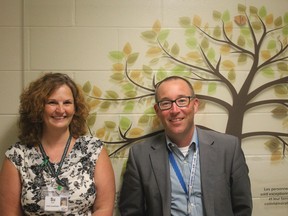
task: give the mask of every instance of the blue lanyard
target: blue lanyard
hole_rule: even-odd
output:
[[[189,192],[187,189],[185,182],[178,166],[173,155],[172,151],[169,151],[169,159],[180,183],[183,189],[187,196],[188,198],[190,193],[191,193],[192,187],[194,183],[196,172],[197,158],[198,152],[197,154],[198,148],[196,148],[193,155],[192,165],[189,182],[188,189],[189,187]],[[193,143],[194,145],[196,144],[194,143]]]

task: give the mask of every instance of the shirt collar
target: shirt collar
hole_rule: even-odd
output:
[[[200,147],[199,146],[199,144],[197,130],[196,125],[194,128],[194,131],[192,139],[189,146],[192,146],[190,145],[194,142],[196,144],[196,148]],[[178,146],[174,143],[173,143],[167,135],[165,135],[166,137],[166,144],[169,150],[171,151],[171,147]]]

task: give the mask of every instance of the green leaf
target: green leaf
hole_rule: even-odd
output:
[[[185,66],[183,65],[177,65],[172,69],[172,73],[180,73],[184,71],[185,70]]]
[[[172,46],[171,50],[171,54],[176,57],[179,53],[180,49],[177,43],[176,43]]]
[[[251,23],[254,30],[261,30],[262,29],[262,25],[260,21],[255,21]]]
[[[121,73],[114,73],[109,77],[113,80],[118,81],[122,81],[125,77],[125,75]]]
[[[154,107],[150,107],[144,111],[144,114],[155,114],[155,112]]]
[[[131,83],[127,83],[123,85],[122,88],[124,91],[130,91],[134,90],[134,85]]]
[[[158,40],[161,41],[165,41],[167,38],[170,32],[170,31],[166,29],[167,30],[161,30],[158,35]]]
[[[131,113],[133,111],[135,104],[135,102],[133,101],[127,101],[129,102],[125,103],[125,105],[123,109],[123,112],[127,113]]]
[[[162,68],[161,68],[157,71],[156,76],[156,82],[158,82],[162,80],[166,77],[167,77],[167,72]]]
[[[95,111],[94,113],[90,113],[87,119],[87,123],[89,127],[95,126],[94,125],[96,121],[97,114]]]
[[[238,45],[242,47],[245,47],[246,41],[244,36],[243,35],[239,35],[237,42],[237,46]]]
[[[283,28],[282,31],[282,32],[284,36],[288,36],[288,26],[287,26]]]
[[[202,39],[201,44],[202,49],[206,49],[209,48],[209,41],[206,37]]]
[[[221,30],[220,26],[216,26],[213,31],[213,33],[214,37],[219,38],[221,35]]]
[[[288,24],[288,12],[286,12],[283,17],[283,20],[285,24]]]
[[[146,65],[143,65],[142,68],[143,72],[147,75],[149,76],[152,75],[153,71],[152,68]]]
[[[190,36],[190,37],[195,35],[196,31],[196,27],[192,26],[192,27],[186,29],[185,32],[185,36]]]
[[[149,121],[149,115],[145,114],[143,115],[139,118],[138,123],[144,125],[142,124],[147,124]]]
[[[128,91],[124,93],[126,97],[131,98],[135,97],[136,95],[137,97],[137,92],[135,91]]]
[[[107,98],[110,98],[115,99],[119,98],[119,96],[117,92],[111,90],[107,90],[106,92],[107,96]]]
[[[121,117],[120,121],[119,126],[122,131],[127,131],[131,124],[131,122],[129,118],[125,117]]]
[[[127,62],[129,65],[134,64],[137,59],[139,55],[139,53],[133,53],[129,55],[127,59]]]
[[[191,21],[190,17],[184,16],[186,17],[181,17],[179,18],[179,22],[180,26],[185,27],[183,28],[188,27],[191,25]]]
[[[242,53],[241,53],[238,58],[238,63],[245,63],[247,60],[247,55]]]
[[[275,73],[273,69],[270,67],[266,67],[268,68],[264,68],[262,71],[262,73],[265,77],[270,78],[274,78]]]
[[[221,18],[221,12],[214,10],[213,13],[213,19],[216,20],[220,20]]]
[[[277,95],[283,96],[288,95],[288,86],[283,84],[284,85],[278,85],[274,87],[274,90]]]
[[[249,36],[250,35],[250,31],[249,28],[245,27],[241,28],[241,34],[246,35],[244,36]]]
[[[106,128],[110,130],[114,130],[116,126],[116,123],[112,121],[104,121],[104,124]]]
[[[234,81],[236,78],[236,74],[234,69],[230,69],[232,70],[229,70],[228,74],[228,78],[230,81]]]
[[[208,51],[207,56],[210,61],[214,60],[215,58],[215,50],[212,48],[211,47]]]
[[[230,20],[230,13],[227,9],[226,12],[225,10],[222,16],[222,20],[225,22],[231,21]]]
[[[281,148],[281,145],[279,139],[274,138],[272,139],[271,139],[264,143],[265,146],[272,152],[273,152]]]
[[[212,82],[208,84],[208,93],[211,94],[215,93],[217,86],[217,84],[213,82]]]
[[[271,111],[275,117],[281,117],[279,118],[286,117],[288,113],[288,110],[285,106],[281,105],[279,106],[278,106]]]
[[[246,10],[246,6],[242,4],[238,4],[238,12],[240,13],[244,13]]]
[[[274,49],[276,48],[276,41],[273,39],[269,41],[267,45],[267,49],[271,49],[269,50]]]
[[[156,40],[157,35],[156,32],[155,32],[151,30],[147,31],[145,31],[141,33],[143,39],[150,41],[152,41]]]
[[[111,104],[112,103],[108,101],[104,101],[102,104],[101,102],[100,109],[105,110],[109,109],[109,108]]]
[[[281,62],[282,63],[278,63],[277,66],[278,70],[283,71],[284,71],[288,72],[288,67],[287,63]]]
[[[259,15],[262,19],[263,18],[267,15],[267,11],[265,6],[262,6],[259,11]]]
[[[123,52],[121,51],[112,51],[110,52],[109,53],[109,57],[116,61],[121,61],[124,57],[125,56]]]
[[[83,88],[82,88],[84,92],[88,94],[91,90],[92,87],[90,81],[87,81],[83,86]]]
[[[186,44],[189,48],[193,48],[192,49],[197,47],[198,43],[197,44],[197,39],[195,37],[191,37],[186,40]]]
[[[278,17],[274,20],[274,24],[277,28],[278,27],[282,25],[282,17],[280,16]]]
[[[256,15],[258,11],[258,9],[256,7],[252,6],[249,7],[250,13],[252,15]]]

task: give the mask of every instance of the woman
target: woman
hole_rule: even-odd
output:
[[[73,81],[67,75],[59,73],[48,73],[30,84],[20,96],[20,117],[19,126],[20,130],[19,141],[6,151],[0,178],[0,215],[10,216],[29,215],[76,215],[113,216],[115,192],[115,183],[113,169],[109,157],[100,140],[94,137],[85,135],[87,131],[86,121],[89,111],[81,92]],[[61,205],[63,198],[68,200],[68,208]]]

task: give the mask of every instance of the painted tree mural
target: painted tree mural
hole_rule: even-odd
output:
[[[270,137],[265,144],[273,153],[285,156],[288,144],[288,133],[269,131],[254,131],[247,133],[243,132],[243,120],[246,113],[261,107],[269,107],[272,116],[282,120],[283,129],[288,130],[288,68],[287,64],[288,56],[288,12],[277,17],[267,11],[265,7],[257,8],[253,6],[249,7],[239,4],[238,13],[232,16],[229,11],[220,12],[214,10],[212,17],[216,24],[212,27],[207,23],[203,24],[201,16],[187,17],[180,17],[176,40],[173,41],[173,29],[163,29],[160,22],[156,21],[151,29],[141,33],[141,37],[147,47],[142,67],[135,67],[136,63],[140,58],[140,53],[134,52],[130,43],[125,44],[121,51],[112,51],[108,54],[111,59],[113,68],[110,79],[113,85],[117,86],[118,90],[112,89],[103,93],[101,89],[88,81],[83,85],[83,89],[87,94],[87,99],[92,109],[88,123],[90,128],[93,128],[98,112],[109,112],[110,106],[119,106],[124,113],[132,113],[136,106],[140,105],[146,108],[138,120],[137,126],[133,125],[132,121],[124,115],[120,118],[119,122],[109,121],[104,122],[103,127],[94,131],[96,135],[108,144],[120,144],[111,155],[120,151],[122,147],[136,140],[147,136],[151,136],[161,131],[160,123],[155,115],[153,108],[155,84],[166,76],[175,75],[183,76],[190,80],[194,87],[201,104],[200,108],[204,109],[208,103],[215,104],[227,113],[228,118],[225,132],[238,136],[241,140],[257,136]],[[230,95],[231,101],[213,96],[214,92],[224,90],[226,95]],[[245,74],[242,85],[237,87],[234,83]],[[258,97],[268,92],[274,95],[270,97]],[[252,85],[260,78],[266,82]],[[144,127],[149,128],[149,133],[145,132]],[[179,32],[183,33],[181,38]]]

